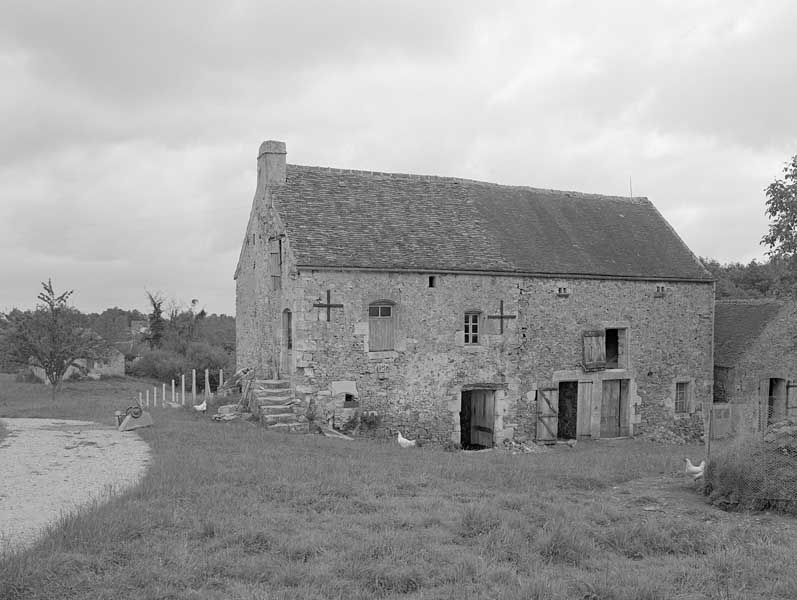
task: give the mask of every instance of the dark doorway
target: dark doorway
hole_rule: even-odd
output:
[[[460,442],[462,449],[471,450],[493,447],[494,439],[495,405],[494,390],[479,389],[462,391],[461,396],[460,424],[461,438]]]
[[[787,380],[780,378],[769,378],[768,401],[768,415],[767,423],[770,424],[786,417]]]
[[[290,375],[291,371],[292,331],[292,315],[290,309],[285,309],[282,314],[282,329],[280,353],[280,376],[285,376]]]
[[[577,436],[577,418],[578,396],[578,381],[564,381],[559,383],[558,392],[558,420],[557,437],[561,439],[575,439]]]

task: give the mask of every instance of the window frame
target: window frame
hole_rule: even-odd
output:
[[[674,395],[674,411],[676,415],[687,415],[690,411],[690,381],[676,381]],[[683,391],[682,398],[680,401],[681,407],[679,411],[679,391]]]
[[[482,311],[474,310],[465,310],[463,321],[464,326],[463,333],[463,342],[465,346],[477,346],[481,344],[480,338],[482,333]],[[472,330],[475,326],[475,331]]]

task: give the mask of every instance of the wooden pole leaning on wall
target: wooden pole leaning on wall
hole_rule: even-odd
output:
[[[196,369],[192,369],[192,404],[196,405]]]
[[[185,374],[181,374],[181,393],[182,405],[185,405]]]

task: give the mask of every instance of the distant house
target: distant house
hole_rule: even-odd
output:
[[[267,140],[259,151],[257,188],[235,275],[237,288],[237,365],[250,368],[296,400],[296,404],[336,425],[346,420],[349,407],[413,436],[470,447],[489,447],[516,434],[546,442],[572,438],[606,438],[643,434],[653,428],[689,424],[703,431],[702,404],[711,404],[714,291],[713,279],[649,200],[512,186],[446,177],[356,171],[286,164],[285,143]],[[262,406],[263,422],[286,428],[289,415],[271,414],[280,407]]]
[[[788,415],[797,415],[797,304],[766,300],[717,301],[715,308],[714,385],[713,391],[715,426],[715,437],[733,433],[757,431]]]
[[[68,379],[77,373],[85,376],[91,379],[98,379],[104,376],[121,376],[125,374],[125,359],[124,354],[117,349],[112,347],[109,351],[108,358],[104,361],[97,361],[89,359],[78,359],[73,362],[78,366],[70,366],[66,371],[64,375],[64,380]],[[30,366],[31,373],[45,384],[50,384],[46,376],[43,369],[35,366]]]

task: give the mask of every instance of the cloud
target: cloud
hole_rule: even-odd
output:
[[[157,289],[174,296],[199,297],[213,313],[234,310],[232,275],[254,192],[257,145],[265,138],[286,140],[289,161],[296,163],[458,176],[506,183],[625,195],[632,177],[635,195],[648,195],[696,253],[724,260],[746,260],[762,254],[758,242],[765,229],[762,190],[797,147],[797,86],[790,74],[797,69],[797,43],[791,33],[797,14],[793,2],[550,2],[522,3],[352,1],[279,3],[238,1],[223,3],[7,2],[0,28],[0,127],[5,141],[0,146],[0,219],[14,224],[0,243],[0,274],[7,282],[0,305],[29,305],[41,280],[51,274],[77,290],[75,300],[94,310],[133,303],[146,310],[142,289]]]

